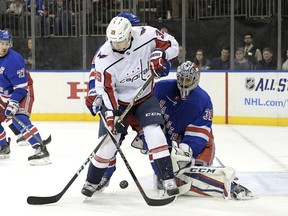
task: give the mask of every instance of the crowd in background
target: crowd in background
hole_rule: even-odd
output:
[[[45,36],[80,36],[83,32],[83,26],[86,25],[86,35],[94,35],[105,34],[105,30],[111,18],[121,12],[132,11],[138,15],[143,23],[151,24],[154,21],[182,19],[182,3],[185,2],[185,19],[190,20],[211,19],[228,18],[231,14],[231,0],[187,0],[183,1],[179,0],[148,0],[144,1],[136,0],[85,0],[34,0],[35,5],[31,7],[31,0],[0,0],[0,29],[8,28],[12,31],[14,36],[27,37],[31,36],[31,20],[33,8],[35,13],[34,19],[35,33],[36,37]],[[238,18],[249,19],[258,18],[262,19],[277,15],[277,0],[256,0],[252,1],[242,0],[234,0],[234,16]],[[288,0],[281,0],[282,18],[288,18]],[[87,22],[83,23],[84,13],[86,14],[85,18]]]
[[[0,29],[8,28],[12,33],[14,38],[31,38],[32,32],[31,24],[34,23],[34,34],[36,38],[80,37],[83,33],[85,28],[86,34],[92,36],[105,35],[106,27],[111,18],[121,11],[132,7],[134,0],[117,0],[113,1],[103,0],[85,0],[86,7],[83,7],[83,0],[34,0],[35,4],[34,6],[35,10],[31,10],[31,0],[0,0]],[[238,70],[250,70],[277,69],[277,58],[276,47],[271,47],[269,43],[264,47],[257,47],[257,43],[252,47],[246,44],[246,40],[252,40],[251,45],[253,42],[253,34],[243,36],[243,45],[235,47],[234,60],[234,64],[230,66],[230,50],[229,46],[218,45],[219,52],[219,56],[207,56],[207,53],[212,54],[207,48],[193,47],[192,52],[190,47],[181,48],[178,58],[172,61],[172,66],[176,63],[182,62],[185,59],[195,61],[202,69],[221,70],[233,69]],[[154,21],[161,24],[162,20],[174,20],[181,19],[181,4],[185,1],[185,19],[191,20],[227,18],[231,13],[230,6],[231,0],[187,0],[183,1],[179,0],[158,0],[152,1],[148,1],[137,1],[137,13],[144,25]],[[253,1],[235,0],[234,13],[237,18],[243,18],[248,20],[254,18],[258,18],[262,19],[277,15],[277,0],[257,0]],[[283,18],[288,17],[288,0],[282,1],[282,12]],[[287,50],[283,46],[284,52],[282,58],[282,69],[287,70]],[[42,69],[42,64],[38,64],[38,69]],[[34,18],[33,22],[30,21],[33,16]],[[35,54],[39,56],[37,49]],[[185,51],[185,55],[181,54]],[[86,22],[83,21],[85,17]]]

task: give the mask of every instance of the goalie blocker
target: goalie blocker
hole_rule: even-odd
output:
[[[254,198],[251,191],[239,184],[234,181],[235,177],[235,169],[231,167],[217,167],[191,166],[191,158],[184,155],[182,150],[174,146],[172,149],[171,156],[173,166],[173,170],[175,174],[176,178],[176,182],[181,195],[204,197],[202,196],[213,197],[222,197],[226,199],[245,200]]]

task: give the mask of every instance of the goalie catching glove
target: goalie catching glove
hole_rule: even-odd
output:
[[[166,64],[167,58],[166,60],[166,55],[165,51],[164,51],[160,49],[157,49],[151,53],[150,58],[150,69],[154,74],[155,77],[158,78],[168,75],[167,71],[166,70]]]
[[[101,96],[97,94],[95,89],[91,89],[88,93],[88,94],[85,99],[85,102],[87,107],[92,115],[95,116],[97,112],[99,112],[101,110],[102,106],[102,96]]]
[[[14,100],[10,100],[12,99],[8,100],[8,102],[5,111],[4,109],[4,114],[6,118],[11,118],[16,114],[19,109],[19,102]]]

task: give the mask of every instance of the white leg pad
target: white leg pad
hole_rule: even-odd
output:
[[[179,187],[180,193],[185,195],[192,196],[202,196],[223,197],[226,199],[231,199],[231,185],[234,180],[235,176],[235,170],[230,167],[210,167],[192,166],[194,167],[187,168],[184,173],[177,177],[177,184]]]

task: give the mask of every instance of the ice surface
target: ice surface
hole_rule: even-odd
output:
[[[80,192],[85,180],[88,165],[83,171],[60,200],[54,204],[34,206],[26,203],[27,196],[50,196],[59,193],[65,186],[91,153],[99,141],[97,137],[98,123],[86,122],[34,122],[44,138],[52,134],[52,141],[48,146],[51,156],[52,165],[34,167],[29,165],[27,159],[34,152],[30,146],[18,146],[15,142],[16,138],[7,130],[8,135],[12,137],[10,159],[0,160],[0,208],[1,216],[11,215],[32,216],[114,216],[145,216],[150,214],[157,216],[183,216],[187,215],[212,216],[279,216],[287,215],[288,209],[288,127],[247,126],[233,125],[214,125],[213,129],[216,143],[216,155],[226,166],[230,166],[236,169],[239,182],[251,190],[258,199],[246,201],[225,200],[220,198],[202,198],[183,196],[178,197],[174,203],[160,207],[151,207],[146,204],[133,181],[121,158],[117,157],[117,169],[108,187],[102,194],[98,194],[87,200]],[[148,196],[156,198],[157,194],[153,190],[152,171],[147,157],[129,145],[135,133],[130,131],[129,136],[125,139],[122,149],[137,177]],[[121,189],[118,184],[125,179],[130,183],[127,189]],[[214,165],[218,165],[216,159]]]

